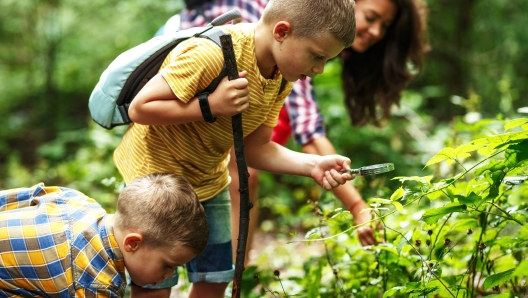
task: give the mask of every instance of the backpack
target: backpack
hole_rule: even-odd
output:
[[[197,27],[170,33],[152,38],[148,41],[128,50],[117,57],[102,74],[89,99],[89,109],[94,122],[107,129],[111,129],[116,126],[130,124],[131,120],[128,116],[128,109],[133,99],[148,81],[157,74],[167,55],[181,42],[191,37],[199,37],[208,38],[221,47],[220,36],[225,33],[217,26],[236,19],[242,19],[239,10],[231,10],[213,20],[207,27]],[[225,65],[222,71],[204,91],[210,93],[214,91],[221,80],[226,74]]]

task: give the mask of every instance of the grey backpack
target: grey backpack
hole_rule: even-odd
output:
[[[119,55],[102,74],[89,99],[89,110],[94,121],[106,129],[111,129],[116,126],[132,123],[128,115],[128,109],[133,99],[148,81],[157,74],[167,55],[182,41],[192,37],[201,37],[208,38],[221,47],[220,36],[225,33],[216,26],[221,25],[233,20],[242,19],[239,10],[232,10],[214,19],[207,27],[197,27],[178,31],[155,37]],[[204,91],[210,93],[215,90],[222,78],[226,75],[225,66],[220,74]]]

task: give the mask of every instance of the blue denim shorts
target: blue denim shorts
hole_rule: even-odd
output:
[[[202,282],[213,283],[227,283],[233,280],[234,274],[234,267],[232,259],[231,228],[231,223],[230,219],[231,209],[230,198],[228,189],[226,187],[221,193],[209,200],[202,203],[205,210],[209,232],[209,237],[207,245],[203,253],[195,257],[186,265],[189,281],[192,283]],[[178,274],[176,269],[172,278],[166,278],[163,283],[152,286],[148,285],[143,287],[155,289],[174,287],[178,282]]]

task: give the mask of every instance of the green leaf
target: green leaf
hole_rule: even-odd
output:
[[[403,188],[401,187],[399,188],[391,195],[390,199],[391,201],[395,201],[399,199],[403,196],[405,192]]]
[[[457,158],[466,158],[471,156],[471,154],[467,153],[461,153],[457,155]]]
[[[515,269],[511,269],[500,273],[488,276],[485,280],[483,286],[485,290],[487,290],[496,286],[504,283],[508,281],[513,277],[513,273]]]
[[[392,203],[399,212],[403,214],[404,212],[404,208],[401,203],[394,201]]]
[[[443,149],[430,159],[425,166],[426,167],[443,161],[447,159],[454,159],[456,155],[456,153],[454,149],[450,147],[447,147]]]
[[[528,225],[523,225],[525,226],[522,226],[518,236],[519,239],[524,241],[527,240],[528,240]]]
[[[472,142],[470,143],[461,145],[455,149],[456,154],[459,156],[460,156],[460,154],[472,152],[477,150],[483,147],[483,145],[478,145]]]
[[[371,198],[370,201],[371,202],[386,204],[391,204],[392,202],[392,201],[388,199],[378,198]]]
[[[483,199],[481,196],[477,195],[473,192],[472,192],[467,196],[463,196],[459,195],[455,196],[458,200],[460,203],[468,205],[478,205],[479,202],[483,200]]]
[[[504,130],[505,132],[514,128],[517,127],[521,126],[527,123],[528,123],[528,118],[521,118],[517,119],[507,122],[504,128]]]
[[[462,205],[454,205],[445,207],[429,209],[422,215],[421,220],[422,220],[428,224],[433,224],[437,222],[440,218],[448,214],[454,213],[455,212],[459,212],[467,210],[467,206],[464,204],[460,204]]]
[[[428,176],[410,176],[408,177],[404,176],[400,176],[392,178],[391,180],[400,180],[401,182],[410,181],[415,181],[423,183],[429,183],[430,181],[433,177],[432,175]]]
[[[398,287],[393,287],[393,288],[389,290],[384,293],[383,298],[390,297],[391,297],[395,294],[401,290],[406,290],[406,287],[404,286],[396,286]]]
[[[528,276],[528,260],[523,260],[516,268],[513,274],[513,276],[520,276],[524,277]]]

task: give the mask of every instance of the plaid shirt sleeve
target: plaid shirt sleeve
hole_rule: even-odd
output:
[[[197,26],[206,26],[210,21],[224,13],[225,13],[233,9],[238,9],[241,13],[243,22],[254,23],[258,22],[263,12],[268,0],[214,0],[206,3],[201,6],[202,14],[199,10],[193,9],[185,9],[180,12],[180,29],[186,29]]]
[[[87,274],[91,274],[102,267],[95,263],[99,261],[95,256],[90,259],[90,265],[80,269],[76,262],[72,265],[78,254],[73,247],[80,247],[83,237],[86,243],[81,251],[88,251],[87,247],[97,240],[106,241],[103,237],[87,238],[94,235],[84,226],[97,227],[98,234],[101,229],[106,233],[105,212],[95,201],[74,190],[56,187],[46,187],[40,184],[30,188],[21,188],[0,192],[0,297],[28,297],[33,296],[56,297],[118,297],[124,295],[124,266],[121,266],[122,272],[118,272],[122,261],[113,254],[114,258],[109,257],[108,251],[115,251],[111,246],[98,251],[98,255],[109,265],[98,272],[94,282],[87,282],[81,278]],[[113,275],[112,283],[98,276]],[[78,225],[79,221],[86,223]]]
[[[294,139],[297,144],[304,145],[318,138],[326,136],[324,125],[324,119],[315,100],[311,77],[303,81],[296,81],[293,85],[293,89],[285,102],[285,106],[289,116],[291,129]]]

